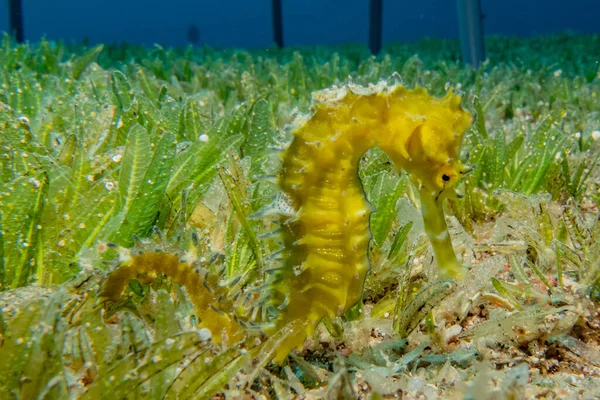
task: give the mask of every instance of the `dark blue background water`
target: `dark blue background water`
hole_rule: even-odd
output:
[[[24,0],[25,33],[27,40],[36,41],[45,34],[50,39],[80,40],[88,37],[92,43],[123,41],[147,44],[186,45],[188,27],[194,23],[200,30],[200,42],[219,47],[263,47],[272,44],[270,0],[78,0]],[[560,32],[566,30],[583,33],[600,33],[600,0],[483,0],[484,33],[508,36],[527,36]],[[354,43],[368,43],[368,0],[283,0],[284,38],[286,45],[300,45]],[[416,1],[384,0],[383,42],[415,40],[426,36],[452,38],[458,37],[456,0],[422,0]],[[0,8],[0,30],[8,30],[8,19],[6,9]]]

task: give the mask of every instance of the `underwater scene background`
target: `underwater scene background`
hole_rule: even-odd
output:
[[[390,1],[128,2],[10,2],[0,18],[0,261],[0,399],[192,399],[597,398],[600,388],[600,69],[600,3],[593,1],[429,1],[411,4]]]
[[[133,0],[123,1],[113,0],[91,1],[63,0],[46,1],[40,0],[18,1],[22,3],[23,24],[26,39],[36,42],[43,36],[50,40],[80,41],[87,40],[90,44],[122,42],[151,46],[156,43],[162,46],[184,46],[189,43],[216,47],[263,48],[270,46],[273,42],[272,0],[245,1],[241,0],[216,1],[204,0]],[[600,14],[600,4],[595,0],[573,0],[566,3],[562,0],[506,0],[502,1],[482,0],[481,5],[486,35],[527,37],[537,35],[545,35],[569,31],[586,34],[598,33],[598,18]],[[285,44],[290,46],[354,44],[368,44],[370,1],[366,0],[283,0],[281,9],[284,31]],[[457,1],[423,0],[417,2],[397,1],[384,1],[381,27],[383,43],[417,40],[426,37],[457,39],[459,33]],[[9,31],[8,7],[0,6],[0,31]]]

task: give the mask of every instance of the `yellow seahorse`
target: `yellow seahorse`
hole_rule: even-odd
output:
[[[378,147],[388,155],[398,170],[405,170],[419,189],[425,228],[434,249],[442,278],[460,278],[464,272],[454,253],[443,214],[442,204],[459,178],[466,170],[459,160],[459,149],[463,134],[470,124],[471,115],[460,107],[461,99],[450,91],[442,98],[431,97],[422,87],[410,90],[402,86],[389,87],[384,82],[369,88],[349,84],[341,88],[318,92],[313,95],[314,114],[294,131],[294,139],[283,155],[283,165],[279,178],[279,186],[290,200],[294,215],[280,217],[287,257],[272,286],[279,301],[287,304],[276,323],[276,330],[295,320],[308,320],[305,331],[290,335],[277,352],[276,359],[281,360],[292,349],[302,344],[324,316],[334,317],[342,315],[360,300],[366,274],[369,270],[368,249],[370,240],[369,219],[372,209],[365,197],[358,174],[359,159],[369,148]]]
[[[278,340],[274,355],[275,361],[281,361],[295,348],[301,345],[325,316],[333,318],[344,314],[360,300],[366,275],[369,270],[368,249],[370,239],[369,218],[373,210],[365,197],[358,174],[359,159],[369,148],[378,147],[388,155],[398,170],[406,171],[419,191],[425,228],[435,253],[441,278],[460,278],[465,274],[453,251],[442,208],[443,201],[453,192],[452,188],[466,169],[458,158],[462,137],[471,122],[471,115],[460,107],[461,98],[450,91],[442,98],[431,97],[424,88],[408,89],[400,85],[390,86],[383,82],[367,88],[352,84],[313,93],[313,114],[298,121],[293,140],[283,155],[283,163],[279,178],[279,185],[290,206],[280,217],[285,251],[285,261],[270,283],[271,303],[281,311],[267,333],[289,330],[282,340]],[[219,326],[232,336],[238,337],[242,329],[223,313],[201,314],[210,308],[202,285],[176,271],[190,269],[183,265],[166,268],[154,264],[151,268],[141,267],[142,261],[134,258],[126,267],[130,270],[125,278],[130,278],[134,270],[146,271],[153,269],[178,278],[177,282],[184,284],[195,301],[203,325],[212,328]],[[117,284],[125,279],[110,277],[103,292],[113,298],[121,292],[125,284]],[[113,284],[119,290],[109,290]]]

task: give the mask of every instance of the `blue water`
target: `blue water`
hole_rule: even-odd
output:
[[[148,44],[158,43],[167,46],[181,46],[188,42],[188,29],[193,23],[198,29],[197,43],[221,47],[265,47],[272,43],[271,0],[89,0],[23,0],[25,37],[34,42],[44,35],[53,40],[62,39],[69,41],[89,39],[91,43],[126,42]],[[506,36],[526,36],[555,33],[567,30],[580,33],[600,33],[600,0],[482,0],[485,33]],[[354,43],[368,43],[368,0],[283,0],[284,38],[286,45],[304,45]],[[458,38],[456,0],[422,0],[416,1],[384,0],[383,17],[383,43],[413,40],[428,36],[433,37]],[[8,29],[7,2],[3,2],[0,11],[0,32]]]

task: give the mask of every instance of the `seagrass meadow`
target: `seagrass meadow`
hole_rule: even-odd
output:
[[[563,35],[525,39],[487,38],[488,61],[477,71],[460,65],[458,42],[431,39],[387,46],[377,58],[360,46],[240,50],[146,48],[127,45],[69,45],[47,41],[18,45],[3,36],[0,57],[0,399],[221,399],[324,399],[462,398],[483,399],[544,398],[594,398],[600,391],[600,97],[600,36]],[[434,252],[425,233],[418,190],[381,149],[371,149],[360,158],[358,173],[365,196],[375,212],[370,216],[369,271],[358,303],[341,315],[324,317],[302,346],[270,363],[276,349],[285,344],[287,328],[270,323],[286,306],[272,307],[265,298],[280,265],[290,256],[283,252],[279,220],[270,215],[271,205],[283,202],[276,178],[282,169],[281,154],[291,142],[294,116],[311,114],[312,93],[335,86],[377,84],[425,88],[432,96],[443,97],[451,87],[462,99],[462,107],[473,116],[460,150],[461,163],[472,167],[455,186],[460,196],[445,199],[446,220],[455,251],[466,268],[464,279],[440,280]],[[127,277],[127,265],[146,265]]]

